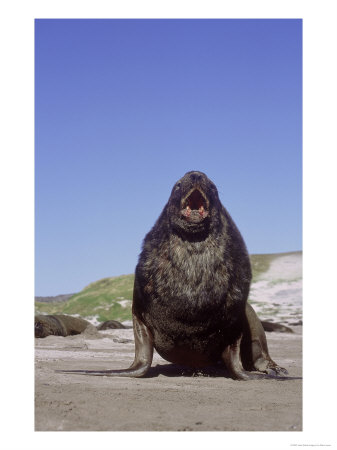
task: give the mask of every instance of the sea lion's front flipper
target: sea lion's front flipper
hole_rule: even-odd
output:
[[[270,358],[265,332],[259,319],[251,305],[247,302],[245,311],[246,313],[246,317],[243,336],[241,343],[241,358],[243,366],[248,370],[255,370],[266,373],[273,376],[279,376],[281,377],[288,374],[287,370],[281,367]]]
[[[55,372],[101,376],[112,376],[135,377],[140,377],[144,376],[151,366],[153,355],[153,338],[148,328],[133,314],[133,324],[135,343],[135,356],[134,361],[128,369],[114,370],[58,370]]]

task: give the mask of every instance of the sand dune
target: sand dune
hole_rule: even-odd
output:
[[[295,253],[279,257],[274,260],[267,271],[261,274],[257,280],[252,284],[250,292],[250,300],[261,320],[265,320],[277,322],[292,326],[293,324],[302,324],[302,253]]]

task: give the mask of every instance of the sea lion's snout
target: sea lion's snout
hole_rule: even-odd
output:
[[[201,184],[201,183],[206,176],[204,173],[196,171],[192,171],[185,174],[189,176],[191,183],[196,185]]]
[[[190,171],[185,176],[185,190],[187,187],[187,193],[181,200],[181,214],[186,221],[190,222],[199,223],[209,215],[209,200],[207,194],[207,176],[201,172],[195,171]]]

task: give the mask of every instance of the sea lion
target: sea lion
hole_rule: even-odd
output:
[[[97,330],[101,331],[109,329],[125,329],[126,327],[121,323],[115,320],[109,320],[102,323],[97,326]]]
[[[294,333],[293,330],[285,325],[272,322],[265,321],[261,321],[263,327],[265,331],[272,332],[290,333]]]
[[[66,336],[79,334],[83,332],[87,327],[91,325],[89,322],[81,318],[74,317],[65,315],[35,315],[35,338],[42,338],[46,337],[50,335],[61,336]]]
[[[193,171],[186,173],[173,187],[169,200],[151,231],[146,235],[135,273],[132,313],[135,342],[135,360],[128,369],[116,370],[65,370],[60,372],[95,375],[143,377],[151,366],[154,347],[164,359],[170,362],[199,368],[214,364],[220,360],[224,362],[232,378],[241,380],[282,376],[288,372],[276,364],[269,356],[266,338],[262,325],[252,307],[247,302],[251,278],[250,260],[243,238],[226,209],[220,202],[216,186],[203,172]],[[251,374],[250,370],[257,370],[266,374]]]
[[[84,319],[66,315],[35,315],[35,338],[43,338],[52,335],[61,336],[66,337],[66,336],[79,334],[85,331],[88,327],[92,327],[93,332],[96,330],[101,331],[109,329],[122,329],[127,328],[121,323],[115,320],[109,320],[102,323],[95,327]]]

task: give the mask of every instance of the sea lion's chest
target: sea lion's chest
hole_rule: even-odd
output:
[[[135,305],[136,310],[141,311],[141,319],[151,331],[155,348],[160,355],[169,361],[197,366],[201,366],[217,358],[224,343],[224,334],[227,327],[227,297],[230,278],[230,261],[225,261],[223,248],[214,239],[200,242],[181,242],[176,238],[172,238],[159,248],[154,254],[147,258],[143,269],[142,278],[145,282],[141,298],[142,304],[140,308]]]
[[[230,262],[225,260],[223,250],[217,241],[210,237],[204,241],[190,242],[184,241],[177,236],[173,236],[161,245],[151,257],[147,258],[144,268],[144,280],[143,295],[147,310],[151,310],[152,319],[158,320],[164,315],[172,320],[182,321],[186,324],[205,320],[205,313],[210,316],[210,309],[219,312],[224,308],[230,273]]]

